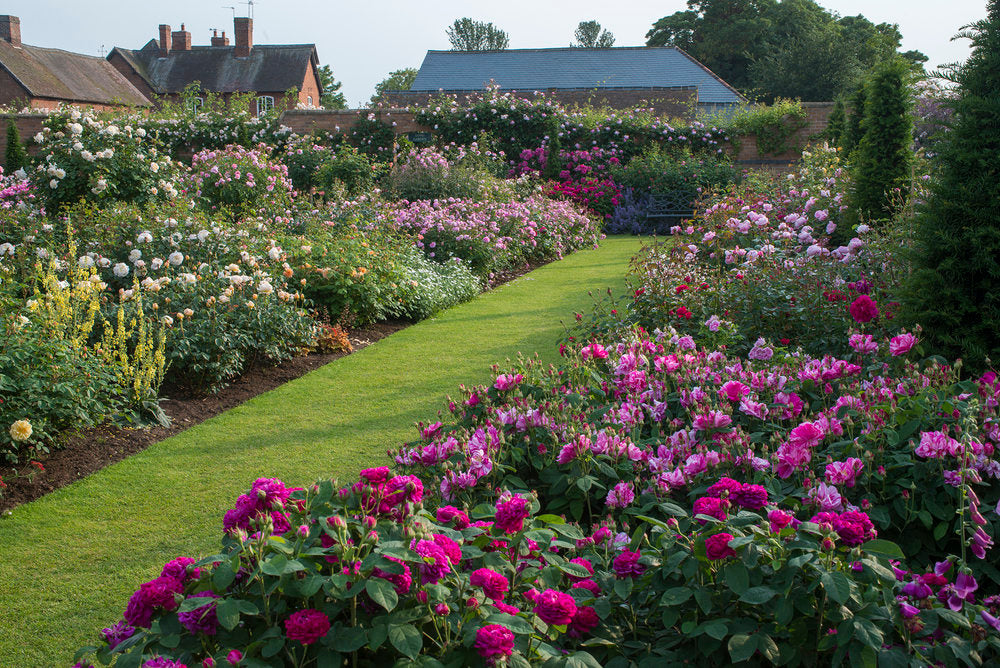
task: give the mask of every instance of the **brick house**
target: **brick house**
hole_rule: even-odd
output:
[[[62,103],[104,109],[122,106],[150,107],[150,100],[118,71],[102,58],[55,49],[28,45],[21,42],[20,20],[17,16],[1,15],[0,20],[0,103],[5,105],[26,103],[33,108],[54,109]]]
[[[410,91],[390,91],[384,95],[383,102],[391,106],[420,104],[441,93],[467,95],[483,90],[486,85],[497,85],[501,91],[541,92],[566,105],[582,104],[627,109],[641,105],[653,107],[659,114],[689,118],[696,110],[711,111],[746,102],[745,98],[731,86],[681,49],[670,47],[569,48],[511,49],[495,51],[428,51]]]
[[[252,93],[256,96],[251,109],[255,116],[276,106],[319,106],[321,86],[318,74],[319,62],[315,44],[283,45],[253,45],[253,19],[237,16],[234,20],[235,44],[231,45],[224,31],[221,36],[214,34],[208,46],[193,46],[191,34],[181,25],[180,31],[172,31],[169,25],[160,25],[158,38],[152,39],[140,49],[113,48],[106,60],[150,99],[160,97],[177,102],[187,86],[197,82],[202,91],[216,93],[227,99],[236,94]],[[298,91],[290,102],[286,104],[286,95],[291,88]]]

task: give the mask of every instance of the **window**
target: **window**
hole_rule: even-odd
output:
[[[204,99],[201,97],[194,97],[189,99],[189,107],[193,112],[198,113],[202,108],[204,104]]]
[[[312,106],[313,104],[313,98],[310,94],[310,96],[307,96],[307,104],[308,106]]]
[[[257,98],[257,115],[259,116],[264,114],[271,110],[274,106],[274,100],[273,96],[261,96]]]

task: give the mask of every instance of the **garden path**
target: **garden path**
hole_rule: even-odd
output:
[[[0,524],[0,666],[70,666],[72,653],[82,645],[95,643],[100,629],[119,619],[127,600],[138,584],[158,575],[163,563],[175,557],[209,555],[218,547],[223,513],[256,477],[277,477],[300,486],[331,474],[347,480],[362,468],[387,462],[385,451],[415,437],[414,422],[432,418],[459,385],[488,382],[490,365],[524,352],[554,362],[558,355],[554,345],[564,322],[593,304],[587,291],[622,286],[627,261],[641,245],[639,239],[618,237],[607,239],[599,250],[582,251],[544,267],[284,385],[15,511]]]

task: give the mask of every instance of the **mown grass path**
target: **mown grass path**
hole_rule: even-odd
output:
[[[129,595],[142,582],[158,575],[163,563],[174,557],[211,554],[218,547],[223,513],[257,476],[277,477],[300,486],[325,476],[352,477],[362,468],[387,463],[386,450],[415,437],[414,422],[432,418],[458,386],[488,382],[492,363],[537,352],[545,361],[558,358],[554,343],[573,313],[591,307],[588,291],[622,286],[627,260],[641,245],[634,238],[610,238],[596,251],[583,251],[539,269],[492,292],[400,332],[233,409],[37,501],[15,509],[12,517],[0,520],[0,667],[68,667],[77,647],[95,642],[99,629],[119,619]]]

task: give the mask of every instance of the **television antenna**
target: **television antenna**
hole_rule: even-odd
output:
[[[228,8],[232,10],[233,14],[233,18],[235,19],[236,13],[236,7],[234,6],[222,6],[222,8]]]
[[[255,0],[246,0],[246,1],[239,4],[246,4],[248,7],[248,14],[249,18],[253,19],[254,15],[254,9]]]

